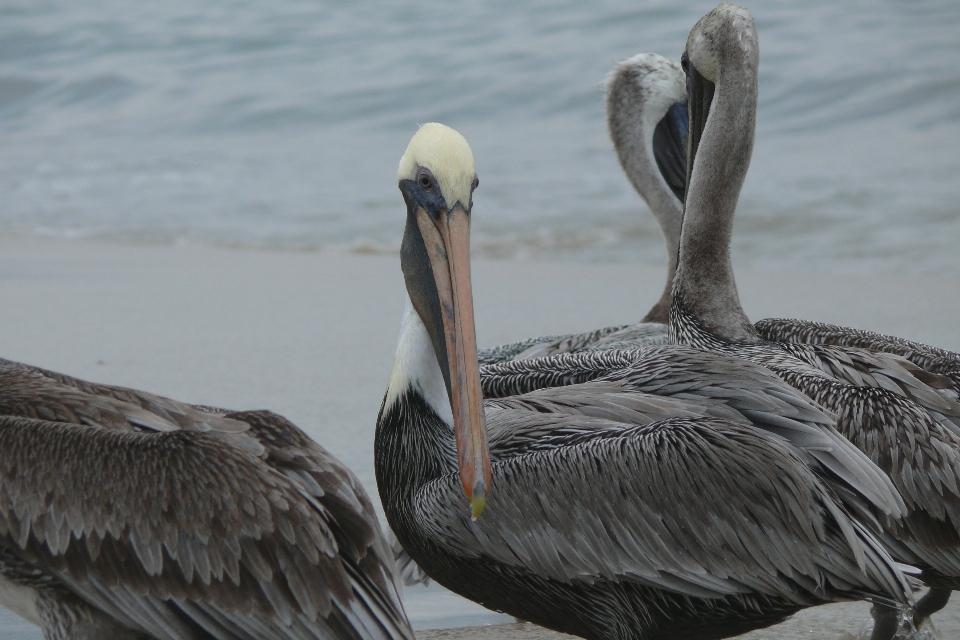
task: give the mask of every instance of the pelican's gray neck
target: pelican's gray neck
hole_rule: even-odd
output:
[[[644,318],[644,322],[667,322],[673,278],[676,269],[682,219],[682,203],[668,185],[656,163],[653,146],[655,128],[673,105],[686,100],[683,74],[678,64],[654,54],[640,54],[617,65],[607,80],[606,105],[609,132],[622,168],[636,191],[648,204],[664,235],[668,260],[666,284],[661,298]]]
[[[433,344],[425,325],[408,297],[395,359],[391,372],[383,410],[384,414],[410,390],[418,392],[439,418],[453,429],[453,417],[446,386]]]
[[[749,166],[754,140],[758,86],[758,44],[752,18],[744,9],[730,5],[722,5],[700,20],[690,35],[687,45],[689,59],[688,78],[690,133],[687,187],[677,270],[673,293],[678,302],[713,334],[731,341],[759,342],[758,335],[741,307],[735,282],[729,250],[734,215],[739,195]]]

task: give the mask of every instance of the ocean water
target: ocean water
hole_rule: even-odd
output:
[[[419,2],[300,0],[136,3],[116,0],[6,0],[0,4],[0,234],[106,238],[120,242],[179,242],[366,251],[395,251],[403,228],[403,209],[395,184],[396,163],[418,123],[438,120],[463,131],[474,149],[481,186],[476,195],[475,250],[492,256],[663,262],[658,228],[620,171],[606,133],[600,84],[614,62],[647,50],[679,58],[690,27],[714,2],[600,0],[596,2]],[[753,7],[761,42],[760,107],[756,150],[738,214],[734,256],[739,264],[851,270],[960,271],[960,65],[960,4],[953,0],[908,1],[884,0],[783,0]]]
[[[621,173],[606,133],[601,82],[616,61],[647,50],[679,58],[690,26],[716,3],[602,0],[594,2],[396,2],[308,0],[165,2],[2,0],[0,4],[0,237],[50,236],[130,243],[187,243],[305,250],[396,251],[403,225],[403,207],[395,185],[396,163],[419,122],[440,121],[460,129],[472,144],[482,185],[475,194],[475,251],[502,258],[664,262],[662,242],[652,219]],[[741,200],[733,249],[737,264],[822,270],[960,273],[960,18],[958,1],[782,0],[752,7],[761,40],[760,110],[755,154]],[[408,591],[408,611],[418,628],[505,620],[434,587]],[[0,637],[25,640],[41,636],[0,609]]]

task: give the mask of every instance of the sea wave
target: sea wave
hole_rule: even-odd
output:
[[[475,246],[478,254],[499,259],[662,260],[665,254],[655,226],[622,174],[606,135],[600,83],[615,61],[645,50],[678,57],[691,24],[715,3],[608,0],[592,3],[467,3],[376,1],[303,3],[297,0],[190,3],[181,0],[134,6],[116,0],[68,4],[15,0],[0,5],[0,235],[22,234],[119,242],[186,242],[227,246],[379,253],[396,251],[404,213],[394,184],[396,160],[419,122],[442,121],[460,129],[471,142],[482,184],[476,195]],[[960,272],[955,256],[960,224],[960,71],[952,62],[960,45],[960,2],[935,0],[918,5],[878,0],[790,0],[754,8],[761,42],[760,102],[756,149],[737,217],[734,256],[741,263],[853,269]]]

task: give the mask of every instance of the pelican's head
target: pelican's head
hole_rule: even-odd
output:
[[[753,18],[745,8],[730,3],[722,3],[697,22],[689,34],[681,63],[687,78],[689,125],[689,138],[686,188],[690,188],[695,162],[719,84],[723,85],[725,112],[733,115],[733,119],[718,126],[740,133],[742,148],[727,147],[722,155],[730,161],[740,161],[738,154],[746,154],[748,164],[753,140],[759,59],[759,44]]]
[[[453,417],[461,479],[475,518],[481,513],[490,490],[491,476],[477,354],[470,273],[469,240],[472,193],[478,184],[470,146],[458,132],[441,124],[431,123],[422,126],[411,140],[400,162],[397,179],[407,207],[407,221],[401,248],[401,265],[411,303],[429,334],[447,390]]]
[[[709,82],[716,84],[725,70],[730,70],[736,67],[745,67],[756,73],[759,60],[759,52],[758,39],[753,19],[748,10],[735,4],[721,3],[697,22],[688,36],[685,53],[690,65]]]

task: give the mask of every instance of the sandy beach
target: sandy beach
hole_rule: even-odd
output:
[[[142,388],[182,400],[238,408],[267,408],[285,414],[353,468],[373,495],[372,447],[374,424],[391,364],[405,296],[397,256],[331,252],[278,252],[186,246],[122,246],[100,243],[6,238],[0,244],[0,355],[88,379]],[[662,290],[662,271],[633,265],[475,260],[473,269],[479,343],[482,347],[534,335],[582,330],[636,321]],[[939,275],[917,277],[848,275],[738,270],[738,285],[746,311],[753,320],[773,316],[802,317],[874,329],[960,351],[960,277]],[[807,611],[778,627],[744,636],[752,640],[856,637],[869,607],[863,604],[844,604]],[[448,600],[437,607],[436,591],[408,589],[408,610],[416,628],[508,622],[512,619]],[[557,635],[525,624],[422,632],[420,638],[538,639]],[[960,637],[960,598],[934,619],[943,638]],[[6,612],[0,618],[0,636],[14,640],[40,638],[39,633],[20,625]]]

